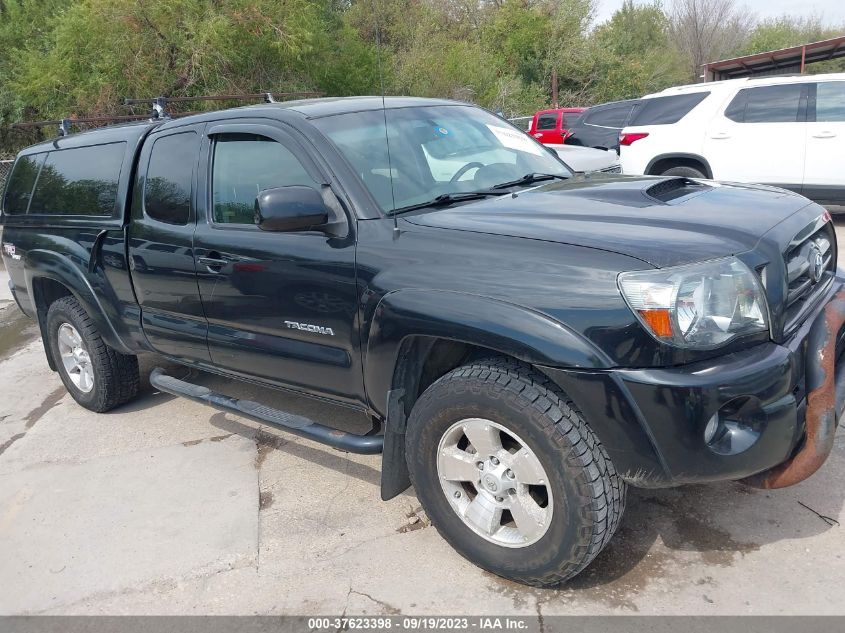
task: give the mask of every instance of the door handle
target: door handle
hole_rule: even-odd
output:
[[[711,139],[721,140],[730,138],[730,134],[729,134],[725,132],[716,132],[711,135]]]
[[[836,133],[829,131],[821,131],[817,133],[812,135],[814,138],[818,138],[822,139],[827,138],[832,138],[836,137]]]
[[[222,258],[219,253],[212,252],[207,256],[201,256],[196,259],[201,264],[206,266],[209,271],[215,273],[220,272],[220,268],[226,265],[228,261]]]
[[[533,136],[536,138],[540,138],[544,135],[541,133],[535,133]]]

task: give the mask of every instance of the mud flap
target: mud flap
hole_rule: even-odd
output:
[[[386,501],[396,497],[410,487],[411,483],[405,455],[405,435],[407,420],[407,416],[404,405],[405,389],[400,389],[388,391],[387,416],[384,433],[384,445],[382,457],[381,490],[381,499]]]

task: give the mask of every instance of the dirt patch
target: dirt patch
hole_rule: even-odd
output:
[[[259,493],[259,510],[264,510],[268,509],[273,505],[274,501],[274,496],[272,492],[268,491],[264,491]]]
[[[255,463],[256,469],[260,469],[266,459],[271,452],[280,448],[288,443],[288,441],[278,436],[266,432],[258,428],[255,433],[254,438],[257,448],[257,453]]]
[[[742,555],[760,550],[760,546],[756,543],[739,541],[733,538],[730,533],[717,527],[698,514],[692,503],[688,503],[689,496],[679,498],[680,503],[672,503],[662,498],[650,497],[640,498],[640,502],[655,505],[667,510],[673,525],[673,535],[664,531],[663,535],[664,539],[670,547],[681,550],[685,549],[698,552],[705,563],[724,567],[732,565],[737,555]]]
[[[57,405],[63,396],[68,392],[63,386],[56,389],[45,397],[42,401],[40,405],[28,413],[24,420],[26,429],[23,433],[15,434],[0,446],[0,456],[11,446],[17,441],[25,437],[27,431],[37,422],[50,410]]]
[[[27,318],[13,302],[0,308],[0,360],[7,358],[34,340],[38,339],[39,333],[37,321]]]
[[[45,415],[50,410],[57,405],[67,392],[66,387],[62,386],[57,388],[45,397],[42,401],[40,405],[28,413],[24,421],[27,429],[29,429]]]
[[[396,532],[401,533],[405,533],[422,529],[430,526],[431,525],[430,521],[421,506],[411,509],[406,515],[407,523],[397,528]]]
[[[224,440],[232,436],[234,434],[230,433],[224,435],[216,436],[208,438],[203,438],[182,442],[182,446],[188,447],[196,445],[201,443],[205,441],[215,442],[219,442]]]
[[[7,449],[18,440],[24,437],[26,433],[20,433],[14,435],[1,445],[0,446],[0,455],[2,455],[5,451]]]

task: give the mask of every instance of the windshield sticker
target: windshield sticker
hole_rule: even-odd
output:
[[[541,156],[543,155],[541,148],[538,147],[532,139],[521,132],[514,130],[494,125],[486,124],[486,126],[496,137],[504,147]]]

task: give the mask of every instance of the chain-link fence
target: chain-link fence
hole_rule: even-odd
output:
[[[11,171],[14,161],[12,160],[0,160],[0,195],[4,190],[6,181]]]

